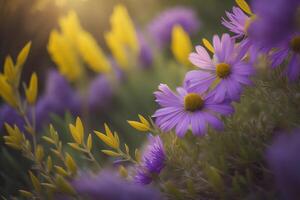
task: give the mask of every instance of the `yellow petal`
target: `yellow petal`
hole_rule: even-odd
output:
[[[92,148],[92,138],[90,133],[87,139],[87,147],[90,152]]]
[[[36,73],[33,73],[30,80],[29,86],[26,90],[25,92],[27,101],[28,101],[28,103],[32,105],[35,104],[37,97],[38,85],[38,81]]]
[[[75,126],[71,124],[69,124],[69,126],[70,132],[73,138],[77,144],[81,144],[81,139],[79,134],[78,134]]]
[[[143,117],[143,116],[139,114],[138,116],[141,122],[145,125],[149,127],[150,127],[150,124],[147,119]]]
[[[74,175],[77,173],[77,166],[73,158],[72,157],[69,153],[66,153],[65,159],[66,157],[65,163],[68,169],[68,171],[72,172],[70,173]]]
[[[245,12],[250,15],[252,15],[253,14],[250,7],[246,1],[244,0],[236,0],[237,5]]]
[[[18,55],[17,59],[17,63],[16,64],[18,68],[19,71],[20,69],[21,71],[22,67],[26,61],[31,47],[31,41],[27,43],[23,48]]]
[[[82,143],[84,135],[84,130],[82,122],[80,118],[78,116],[76,119],[76,129],[78,136],[78,137],[80,140],[80,144]]]
[[[212,45],[207,39],[203,38],[202,41],[204,45],[210,52],[214,53],[215,51],[214,52],[214,47]]]
[[[13,83],[16,79],[16,72],[15,70],[13,61],[11,57],[9,56],[7,56],[5,60],[4,67],[4,76],[8,79],[10,83]]]
[[[149,128],[149,127],[142,123],[135,121],[127,121],[129,124],[130,125],[137,130],[144,132],[151,130]]]

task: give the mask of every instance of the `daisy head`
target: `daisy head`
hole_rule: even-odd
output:
[[[223,34],[221,40],[216,34],[213,38],[213,46],[206,39],[204,43],[207,48],[214,54],[212,58],[203,46],[196,46],[196,52],[190,54],[189,58],[192,63],[201,70],[194,70],[187,73],[185,79],[185,87],[189,88],[189,90],[202,93],[211,88],[215,94],[214,100],[222,102],[226,99],[231,100],[239,100],[240,94],[242,90],[242,85],[249,85],[252,83],[250,77],[254,72],[252,65],[243,61],[244,54],[246,52],[241,45],[235,45],[235,41],[227,34]]]
[[[233,113],[233,109],[231,105],[227,102],[217,103],[219,102],[214,101],[214,98],[212,94],[203,93],[190,91],[186,88],[182,87],[177,88],[177,92],[176,93],[170,90],[168,86],[164,84],[160,84],[159,90],[154,93],[156,98],[156,102],[162,107],[157,110],[153,116],[156,118],[155,122],[162,131],[168,132],[174,129],[176,133],[179,137],[183,137],[188,130],[191,129],[192,133],[200,136],[205,134],[209,125],[216,129],[220,130],[223,129],[223,124],[218,117],[221,115],[228,115]]]
[[[236,4],[237,3],[239,7],[234,6],[232,9],[232,12],[226,12],[227,20],[226,18],[222,18],[222,24],[232,32],[235,34],[234,38],[242,38],[247,35],[248,29],[251,23],[256,19],[256,15],[252,13],[250,6],[243,0],[236,0]]]

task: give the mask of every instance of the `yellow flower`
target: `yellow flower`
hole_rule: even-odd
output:
[[[126,52],[126,50],[122,45],[119,39],[115,33],[115,32],[112,32],[112,31],[105,34],[105,40],[113,55],[118,65],[124,69],[127,69],[129,65],[129,61],[128,56]]]
[[[59,24],[62,31],[62,34],[68,38],[74,45],[76,45],[78,38],[78,33],[82,31],[83,30],[80,24],[80,22],[76,13],[73,9],[72,11],[68,11],[70,12],[65,16],[59,19]]]
[[[126,8],[122,5],[117,5],[114,9],[112,14],[110,18],[111,27],[111,31],[105,34],[105,38],[106,42],[118,64],[125,69],[128,68],[129,60],[128,56],[132,54],[136,57],[139,53],[139,44],[136,31],[132,21],[130,17]]]
[[[176,58],[178,62],[186,66],[189,66],[190,64],[188,57],[189,55],[192,51],[192,45],[191,40],[189,36],[184,30],[181,26],[177,25],[176,24],[173,28],[172,32],[172,36],[171,49],[175,58]]]
[[[129,15],[127,10],[124,6],[119,4],[114,7],[113,13],[110,18],[112,29],[123,44],[127,45],[135,54],[138,54],[139,50],[139,46],[136,31],[134,27],[133,23]]]
[[[92,35],[85,31],[82,31],[78,33],[78,41],[77,43],[79,52],[83,59],[93,71],[98,72],[108,73],[110,70],[110,64],[106,57],[105,56],[102,50],[98,45],[96,41],[93,37]]]
[[[56,64],[61,74],[65,76],[69,81],[73,81],[78,79],[79,78],[80,78],[82,72],[82,68],[81,63],[73,44],[72,44],[70,39],[64,35],[59,33],[55,30],[51,32],[48,44],[48,51],[50,54],[52,59]]]
[[[119,149],[119,145],[120,145],[118,134],[115,132],[113,135],[107,124],[103,124],[105,125],[105,130],[106,134],[104,134],[98,131],[94,131],[94,132],[99,138],[101,140],[107,145],[115,149]]]
[[[25,91],[27,102],[32,105],[35,104],[37,96],[38,86],[38,79],[36,73],[33,73],[31,76],[31,77],[30,81],[29,86]]]
[[[73,124],[69,124],[69,128],[72,136],[76,143],[78,144],[82,144],[84,136],[84,130],[82,122],[80,118],[78,116],[76,119],[75,127]]]
[[[127,121],[131,126],[137,130],[144,132],[150,131],[150,124],[142,115],[138,115],[140,120],[140,122],[136,121],[129,121],[129,120]]]

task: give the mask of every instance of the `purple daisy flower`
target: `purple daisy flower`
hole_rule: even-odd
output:
[[[244,13],[241,9],[237,7],[233,7],[232,9],[232,13],[228,12],[226,12],[226,15],[228,19],[227,21],[225,18],[222,18],[222,24],[232,32],[235,33],[234,39],[235,38],[242,38],[247,35],[247,31],[249,24],[251,20],[251,17],[250,17]]]
[[[185,84],[190,90],[202,93],[208,90],[212,85],[213,83],[217,84],[213,90],[214,95],[214,100],[221,102],[226,99],[233,100],[239,100],[243,85],[250,85],[253,83],[250,79],[251,75],[253,75],[255,71],[253,67],[250,63],[247,63],[242,59],[246,51],[243,50],[241,46],[235,46],[235,41],[227,34],[223,34],[221,40],[216,34],[213,38],[214,55],[212,60],[205,48],[201,46],[196,46],[196,53],[191,53],[189,58],[192,63],[196,66],[200,68],[200,70],[194,70],[187,73],[185,79]]]
[[[110,200],[158,200],[162,199],[160,193],[156,190],[150,187],[143,186],[129,182],[120,178],[111,172],[107,171],[103,171],[96,175],[85,173],[80,176],[74,180],[72,184],[76,191],[83,197],[88,198],[92,200],[97,200],[101,199]]]
[[[271,67],[273,68],[277,67],[281,64],[282,64],[284,60],[289,59],[289,62],[287,67],[285,71],[285,73],[291,81],[294,81],[298,79],[300,75],[300,33],[296,33],[298,34],[293,34],[288,36],[282,43],[272,50],[271,50],[269,54],[271,62]]]
[[[300,131],[297,130],[290,134],[284,133],[277,136],[271,146],[267,149],[266,153],[266,157],[269,165],[274,174],[277,185],[282,194],[284,199],[299,199],[300,195],[300,162],[299,151],[300,153]]]
[[[148,29],[148,30],[158,47],[162,48],[169,44],[171,40],[171,36],[172,30],[174,25],[180,25],[186,32],[190,34],[194,34],[199,29],[200,23],[195,12],[192,9],[184,7],[175,7],[162,12],[161,14],[154,18],[154,20],[149,24]]]
[[[176,133],[179,137],[183,137],[190,127],[194,135],[198,135],[200,136],[205,134],[207,130],[207,126],[210,125],[218,130],[223,130],[223,124],[218,117],[218,114],[228,115],[234,112],[233,107],[227,101],[221,102],[216,102],[214,96],[210,93],[202,93],[195,91],[190,91],[189,89],[180,87],[176,89],[178,94],[173,93],[168,86],[164,84],[160,84],[159,91],[154,93],[156,97],[156,101],[162,108],[158,109],[152,117],[156,117],[155,123],[165,132],[171,131],[174,127]]]
[[[162,141],[160,137],[158,136],[154,136],[150,135],[148,138],[148,143],[147,141],[146,147],[143,153],[140,165],[136,168],[135,182],[146,185],[152,182],[153,176],[157,176],[165,166],[165,153]]]
[[[258,17],[251,25],[249,28],[249,35],[252,39],[259,46],[270,48],[276,46],[285,40],[286,36],[290,35],[296,31],[299,24],[299,12],[300,0],[254,0],[252,4],[253,9],[255,13]]]

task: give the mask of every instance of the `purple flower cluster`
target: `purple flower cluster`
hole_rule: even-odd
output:
[[[150,135],[148,138],[148,142],[142,156],[140,164],[136,167],[136,173],[134,178],[135,182],[144,185],[149,184],[153,181],[153,177],[157,176],[165,166],[165,161],[166,157],[162,141],[160,137],[158,136],[154,136]]]
[[[56,71],[50,71],[47,78],[45,91],[37,103],[36,108],[36,116],[37,124],[40,126],[45,123],[47,123],[50,119],[50,114],[63,115],[65,111],[70,111],[74,115],[78,115],[80,111],[81,106],[81,102],[79,97],[71,87],[65,78]]]
[[[107,171],[104,171],[96,175],[90,174],[84,173],[86,174],[81,174],[78,178],[74,180],[72,184],[76,191],[83,197],[88,198],[92,200],[101,200],[99,199],[108,200],[142,200],[140,199],[147,200],[158,200],[162,199],[160,193],[156,190],[152,188],[132,183],[122,179],[117,176],[111,172]]]
[[[266,157],[270,168],[274,174],[275,178],[278,188],[283,196],[283,199],[299,199],[300,195],[300,161],[299,153],[300,151],[300,131],[297,130],[290,134],[286,133],[282,133],[276,137],[271,146],[267,149],[266,153]]]
[[[148,29],[148,30],[158,47],[162,48],[169,44],[171,40],[171,36],[172,30],[175,25],[180,25],[186,32],[190,34],[194,34],[199,29],[200,25],[200,23],[195,12],[192,9],[184,7],[176,7],[167,10],[163,12],[159,15],[153,19],[153,21],[149,24]]]
[[[244,61],[244,57],[245,51],[243,46],[235,44],[235,39],[230,37],[228,34],[223,34],[221,38],[217,36],[213,36],[213,44],[210,50],[213,51],[213,57],[211,58],[210,53],[202,46],[196,46],[196,52],[190,54],[189,60],[200,70],[194,70],[187,73],[185,77],[183,87],[177,88],[177,93],[172,92],[167,85],[160,84],[159,91],[155,92],[156,101],[162,108],[158,109],[153,115],[156,119],[156,123],[165,133],[174,129],[178,136],[183,137],[190,128],[194,135],[202,136],[206,133],[209,126],[219,130],[223,130],[223,124],[220,119],[220,115],[227,116],[235,112],[230,102],[239,100],[244,86],[252,84],[250,78],[254,73],[254,69],[252,65]]]
[[[236,35],[234,37],[241,39],[241,46],[248,47],[244,50],[248,51],[248,55],[253,62],[261,52],[269,57],[272,69],[281,65],[284,61],[288,60],[288,65],[284,73],[286,74],[290,81],[294,81],[298,79],[300,75],[300,33],[299,26],[300,22],[299,18],[300,14],[300,0],[252,0],[252,6],[253,14],[250,7],[248,9],[244,7],[239,8],[233,7],[232,12],[226,12],[227,19],[223,18],[221,23]]]

